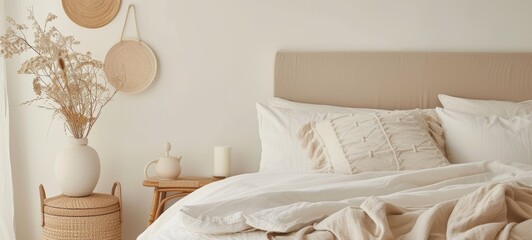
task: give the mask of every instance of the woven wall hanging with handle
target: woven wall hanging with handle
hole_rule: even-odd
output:
[[[120,41],[110,49],[106,56],[104,64],[104,69],[107,79],[112,86],[122,92],[131,94],[138,93],[146,89],[154,80],[157,72],[157,60],[155,55],[148,45],[141,41],[138,29],[136,14],[134,5],[129,5],[121,36]],[[137,38],[133,40],[124,40],[124,32],[131,9],[133,11]]]

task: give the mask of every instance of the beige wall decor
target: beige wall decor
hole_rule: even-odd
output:
[[[89,28],[99,28],[106,25],[114,19],[118,12],[121,4],[121,0],[62,0],[63,9],[70,19],[77,24],[84,27]]]
[[[109,51],[106,56],[104,64],[104,68],[108,81],[116,88],[125,93],[139,93],[147,88],[155,78],[157,70],[157,61],[155,55],[148,45],[142,42],[139,34],[134,5],[130,5],[128,11],[122,32],[121,38],[120,42],[114,45]],[[135,16],[135,25],[137,33],[137,39],[133,40],[124,40],[123,37],[126,24],[131,8]],[[124,80],[117,81],[117,77]]]

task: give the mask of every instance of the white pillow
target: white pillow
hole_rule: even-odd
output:
[[[493,160],[525,163],[532,164],[532,114],[516,116],[507,118],[496,116],[483,116],[447,110],[448,109],[437,108],[436,110],[441,120],[447,142],[447,157],[451,163],[465,163],[469,162]]]
[[[302,127],[299,135],[302,145],[307,149],[312,168],[327,172],[345,174],[352,174],[369,171],[389,171],[422,169],[448,165],[449,163],[429,133],[427,123],[421,110],[410,110],[408,111],[401,111],[379,112],[367,114],[350,114],[323,121],[309,123]]]
[[[479,100],[462,98],[439,94],[438,97],[443,107],[448,110],[461,112],[474,114],[486,116],[495,115],[503,117],[510,117],[518,115],[528,114],[532,113],[532,101],[516,102],[507,101],[487,100]]]
[[[323,105],[319,105],[294,102],[278,98],[273,98],[266,104],[256,103],[259,125],[259,132],[262,150],[260,166],[260,172],[276,172],[313,171],[306,156],[306,151],[301,148],[298,137],[298,133],[301,127],[309,122],[319,121],[329,119],[340,114],[364,114],[376,112],[386,112],[386,110],[374,109],[352,108]],[[434,109],[423,110],[432,136],[438,143],[441,150],[445,152],[445,140],[443,136],[443,130]]]

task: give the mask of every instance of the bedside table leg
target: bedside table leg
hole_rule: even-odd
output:
[[[171,195],[167,197],[165,192],[163,197],[160,198],[160,203],[158,208],[156,212],[155,219],[157,219],[164,211],[166,202],[175,198],[180,198],[188,195],[189,194],[191,193],[187,192],[182,192]]]
[[[165,201],[167,193],[166,191],[161,191],[159,197],[159,201],[157,205],[157,208],[154,215],[154,220],[158,218],[162,213],[165,209],[165,205],[166,201]]]
[[[153,198],[152,207],[149,219],[148,221],[148,225],[151,225],[154,221],[156,216],[157,210],[160,200],[160,191],[159,193],[157,186],[154,190]]]
[[[156,213],[156,218],[158,218],[163,211],[164,213],[165,209],[165,202],[162,201],[166,198],[167,194],[167,192],[165,191],[163,192],[161,192],[161,197],[160,195],[158,207],[159,209]]]

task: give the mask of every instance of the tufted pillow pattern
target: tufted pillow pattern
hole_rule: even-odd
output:
[[[356,114],[344,115],[328,120],[308,123],[301,128],[299,135],[302,145],[307,151],[312,169],[333,173],[352,174],[369,171],[383,171],[412,170],[437,167],[449,164],[442,151],[429,132],[429,123],[425,120],[426,116],[421,110],[411,110],[407,111],[399,111],[379,112],[367,114]]]

